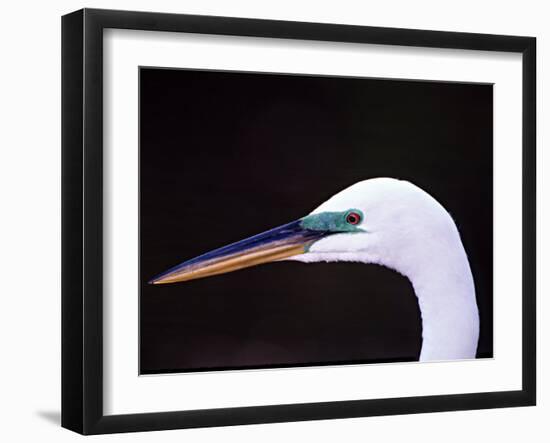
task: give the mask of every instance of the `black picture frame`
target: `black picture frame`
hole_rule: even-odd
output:
[[[527,37],[416,30],[237,18],[89,9],[83,9],[62,17],[62,426],[82,434],[94,434],[293,421],[493,408],[535,405],[536,401],[536,151],[536,38]],[[508,52],[522,54],[523,77],[522,92],[523,205],[522,367],[522,390],[512,391],[280,405],[117,415],[105,415],[103,411],[102,275],[103,263],[103,146],[103,30],[108,28],[325,41]]]

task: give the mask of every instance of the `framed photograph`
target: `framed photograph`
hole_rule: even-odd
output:
[[[62,17],[62,154],[63,166],[62,426],[83,434],[92,434],[535,405],[536,394],[535,317],[535,198],[535,38],[236,18],[83,9]]]

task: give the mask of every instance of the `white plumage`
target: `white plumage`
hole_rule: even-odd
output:
[[[446,210],[431,196],[410,182],[387,178],[377,178],[359,182],[340,192],[314,210],[312,214],[330,211],[344,211],[352,207],[363,211],[364,217],[360,226],[365,232],[349,234],[341,233],[328,236],[313,243],[307,253],[294,256],[288,259],[303,262],[320,262],[350,261],[383,265],[400,273],[409,279],[417,296],[421,314],[423,342],[420,357],[420,361],[475,358],[479,334],[479,319],[474,283],[467,256],[454,221]]]

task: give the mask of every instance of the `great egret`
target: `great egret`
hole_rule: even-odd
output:
[[[410,182],[389,178],[376,178],[359,182],[338,193],[303,218],[260,234],[215,250],[180,264],[153,278],[149,283],[156,284],[173,283],[225,273],[275,260],[292,260],[309,263],[322,261],[329,262],[343,261],[380,264],[396,271],[409,279],[417,296],[422,320],[422,346],[419,361],[475,358],[479,333],[479,318],[473,279],[468,260],[456,226],[448,212],[433,197]]]

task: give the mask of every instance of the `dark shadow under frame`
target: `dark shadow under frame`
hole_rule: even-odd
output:
[[[340,418],[536,405],[536,98],[536,38],[523,37],[310,23],[204,16],[84,9],[62,17],[62,426],[83,434],[93,434]],[[280,405],[104,416],[103,411],[102,277],[103,255],[103,182],[102,178],[103,140],[103,32],[105,28],[195,33],[390,45],[511,52],[522,54],[523,77],[522,92],[523,203],[522,361],[522,390],[512,391]]]

